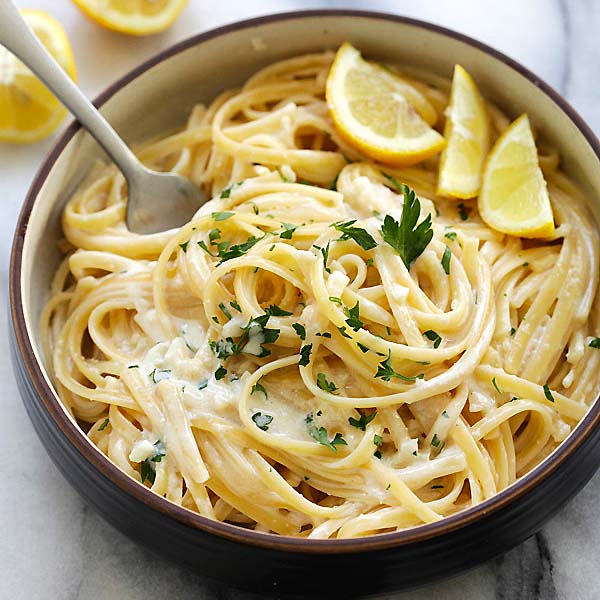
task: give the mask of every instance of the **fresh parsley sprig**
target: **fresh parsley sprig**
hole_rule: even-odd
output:
[[[360,416],[360,418],[356,419],[353,417],[349,417],[348,421],[350,425],[364,431],[366,430],[366,426],[377,416],[377,410],[368,415],[363,411],[356,409]]]
[[[417,221],[420,215],[421,205],[413,190],[404,185],[404,204],[400,224],[390,215],[386,215],[381,230],[383,240],[393,248],[401,257],[408,270],[416,258],[420,256],[433,238],[433,232],[430,213],[417,227]]]

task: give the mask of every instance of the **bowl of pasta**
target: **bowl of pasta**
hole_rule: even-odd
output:
[[[231,585],[267,593],[313,595],[336,591],[367,595],[404,588],[453,574],[512,547],[534,532],[587,482],[600,464],[600,323],[598,307],[600,145],[589,128],[558,94],[513,60],[465,36],[428,24],[392,15],[342,10],[280,14],[234,24],[193,37],[164,51],[110,87],[95,102],[148,166],[184,174],[212,198],[183,228],[145,235],[130,233],[125,224],[127,187],[122,175],[76,123],[66,130],[40,169],[27,196],[15,234],[10,275],[13,364],[28,413],[49,454],[70,483],[114,526],[164,556]],[[367,568],[375,577],[348,575]]]

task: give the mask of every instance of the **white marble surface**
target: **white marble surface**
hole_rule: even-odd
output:
[[[5,313],[0,318],[0,378],[3,390],[0,405],[0,599],[61,599],[224,598],[251,598],[246,594],[216,586],[139,548],[92,512],[59,474],[36,437],[19,398],[8,357]],[[399,13],[442,24],[489,43],[525,64],[569,98],[596,132],[600,134],[600,87],[598,81],[600,54],[597,32],[600,28],[600,2],[593,0],[507,0],[498,3],[475,0],[330,0],[269,0],[239,1],[193,0],[170,32],[148,39],[131,38],[108,32],[88,22],[68,0],[17,0],[18,5],[46,9],[60,20],[65,27],[74,47],[80,83],[86,94],[94,96],[110,82],[163,47],[194,33],[241,18],[300,8],[335,7],[365,8]],[[591,483],[536,536],[504,556],[456,578],[392,598],[489,600],[494,599],[600,599],[600,521],[597,517],[597,498],[600,493],[600,472]],[[0,144],[0,278],[0,311],[6,312],[8,263],[13,231],[23,198],[35,172],[55,137],[27,148]]]

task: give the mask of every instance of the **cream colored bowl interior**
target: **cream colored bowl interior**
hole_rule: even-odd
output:
[[[242,84],[247,77],[263,66],[285,57],[336,48],[346,39],[363,51],[366,56],[406,65],[416,70],[450,78],[454,64],[459,63],[470,72],[484,94],[513,117],[527,111],[535,128],[559,150],[565,170],[586,190],[593,202],[591,207],[598,223],[600,212],[600,171],[598,157],[582,133],[557,104],[531,81],[507,64],[465,41],[419,25],[370,16],[307,15],[293,18],[281,16],[226,32],[204,40],[155,65],[119,90],[104,104],[102,111],[128,143],[135,143],[182,125],[194,103],[209,101],[224,89]],[[30,338],[40,364],[44,364],[41,354],[38,328],[39,314],[48,296],[50,282],[60,259],[57,242],[61,237],[60,214],[66,200],[102,153],[88,134],[80,131],[67,145],[50,171],[35,202],[24,241],[21,285],[25,316]]]

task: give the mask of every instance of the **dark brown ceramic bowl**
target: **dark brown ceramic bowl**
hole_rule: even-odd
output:
[[[18,222],[11,259],[10,290],[12,325],[12,358],[21,393],[31,419],[50,456],[68,480],[109,522],[156,552],[227,584],[263,592],[288,593],[312,597],[323,594],[349,595],[370,594],[413,586],[455,573],[504,551],[531,535],[587,482],[600,464],[600,408],[597,401],[574,431],[546,461],[506,490],[475,507],[435,523],[396,533],[351,540],[311,541],[257,533],[207,519],[160,498],[116,468],[88,439],[62,406],[52,386],[40,351],[38,318],[49,292],[49,283],[60,257],[56,248],[62,205],[101,152],[91,138],[73,123],[46,158],[31,187]],[[318,11],[270,16],[234,24],[190,38],[156,56],[110,87],[95,101],[127,141],[140,141],[182,124],[194,103],[211,99],[224,89],[239,84],[259,68],[281,58],[336,47],[347,39],[369,56],[402,63],[422,72],[450,77],[454,63],[461,63],[475,78],[483,92],[513,117],[527,110],[536,128],[560,150],[565,168],[596,203],[591,208],[597,220],[600,212],[600,144],[585,123],[558,94],[513,60],[469,38],[429,24],[390,15],[351,11]]]

